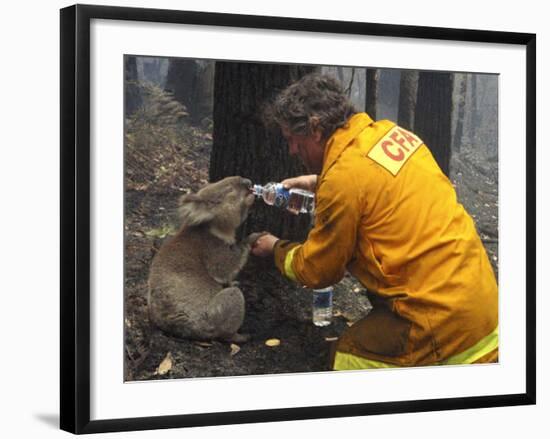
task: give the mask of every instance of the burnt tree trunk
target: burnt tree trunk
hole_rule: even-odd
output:
[[[477,85],[477,79],[478,75],[474,74],[469,75],[469,103],[468,126],[468,143],[471,145],[476,145],[477,141],[476,141],[478,125],[478,108]]]
[[[418,85],[418,72],[413,70],[402,70],[401,74],[399,92],[398,117],[398,125],[412,131],[414,130],[415,112],[415,108],[417,99]]]
[[[429,148],[443,172],[448,176],[451,148],[451,119],[452,97],[452,77],[450,73],[428,72],[419,72],[418,93],[415,116],[415,131]]]
[[[137,83],[138,79],[137,60],[135,56],[124,56],[124,98],[125,116],[127,117],[134,113],[142,104],[141,94]]]
[[[211,116],[213,111],[213,93],[214,85],[215,61],[200,61],[193,94],[193,102],[195,103],[192,116],[192,120],[194,123],[198,123]]]
[[[191,121],[194,125],[200,123],[203,119],[211,114],[212,110],[212,94],[214,74],[214,61],[183,59],[171,59],[168,71],[165,88],[173,93],[176,100],[183,104],[190,115]]]
[[[279,130],[269,130],[265,128],[261,119],[262,106],[288,85],[315,69],[311,67],[288,65],[226,62],[217,62],[215,69],[214,92],[214,120],[213,143],[210,165],[210,181],[216,181],[230,175],[238,175],[250,179],[253,183],[262,184],[304,174],[305,171],[298,158],[289,156],[287,145]],[[295,240],[303,240],[307,236],[310,220],[308,215],[295,216],[287,212],[282,212],[257,200],[241,233],[245,234],[253,231],[266,230],[280,237]]]
[[[457,101],[458,101],[456,106],[457,110],[456,124],[454,133],[453,138],[453,149],[456,151],[460,151],[462,145],[464,129],[465,106],[466,104],[467,80],[467,76],[459,74],[455,74],[455,79],[459,81],[457,95]]]
[[[366,71],[366,91],[365,110],[368,115],[375,121],[377,117],[376,105],[378,98],[378,82],[380,74],[380,70],[376,69],[372,69],[368,68]]]
[[[174,98],[185,106],[188,112],[192,113],[193,99],[193,94],[197,65],[195,60],[180,58],[170,59],[167,75],[165,89],[173,93]]]
[[[339,81],[342,85],[343,86],[345,78],[344,75],[344,68],[342,67],[336,67],[337,75]]]

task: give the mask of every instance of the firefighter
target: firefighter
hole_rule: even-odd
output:
[[[288,144],[290,154],[299,156],[310,174],[282,181],[287,188],[296,187],[315,192],[315,223],[304,243],[290,242],[268,234],[258,238],[251,251],[256,256],[271,257],[284,276],[310,288],[322,288],[339,282],[347,270],[366,287],[374,307],[368,315],[351,326],[338,339],[332,357],[332,369],[337,370],[494,362],[498,361],[498,292],[495,276],[472,219],[458,201],[452,184],[440,169],[428,148],[417,135],[387,120],[373,121],[368,114],[356,111],[337,81],[329,76],[310,74],[283,90],[265,111],[265,121],[279,127]]]

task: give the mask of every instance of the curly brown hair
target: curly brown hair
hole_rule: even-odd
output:
[[[293,134],[306,135],[312,134],[316,129],[320,129],[324,139],[330,137],[336,129],[344,125],[349,118],[358,111],[345,94],[339,81],[331,76],[315,73],[311,73],[290,85],[276,96],[273,102],[266,105],[263,112],[263,119],[267,126],[287,127]]]

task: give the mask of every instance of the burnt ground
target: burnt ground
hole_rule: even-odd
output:
[[[457,192],[458,199],[474,219],[480,237],[484,245],[496,276],[498,277],[498,214],[499,210],[498,201],[498,161],[495,157],[487,156],[478,148],[466,144],[460,152],[454,152],[451,159],[451,180]]]
[[[346,327],[368,313],[370,306],[365,289],[350,276],[346,276],[335,288],[333,325],[323,328],[315,327],[311,321],[311,296],[307,291],[282,278],[269,262],[252,257],[238,279],[246,300],[246,317],[240,332],[251,334],[251,340],[239,346],[215,341],[207,343],[170,338],[149,325],[146,302],[148,268],[153,256],[167,236],[175,231],[177,224],[176,208],[179,195],[199,189],[206,182],[211,139],[207,129],[194,128],[184,124],[153,146],[149,143],[140,143],[138,134],[151,129],[151,139],[156,139],[153,126],[132,126],[126,144],[125,253],[125,380],[130,381],[195,377],[230,376],[321,371],[328,370],[330,345]],[[466,148],[452,157],[451,180],[455,185],[460,200],[475,219],[494,268],[498,271],[498,228],[497,163],[488,161],[472,148]],[[265,341],[277,338],[279,345],[270,347]]]

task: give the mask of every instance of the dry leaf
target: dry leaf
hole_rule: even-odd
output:
[[[164,375],[170,371],[173,365],[173,358],[171,352],[168,352],[168,353],[164,359],[160,364],[157,369],[155,373],[155,375],[160,375],[160,376]]]
[[[348,327],[351,327],[354,323],[355,322],[347,321],[346,323]]]
[[[335,310],[333,314],[333,317],[339,317],[343,315],[341,311],[339,310]]]
[[[193,344],[195,344],[201,347],[211,347],[213,344],[209,342],[205,342],[197,341]]]
[[[325,341],[330,342],[332,342],[338,340],[338,337],[325,337]]]
[[[362,289],[358,287],[357,287],[353,289],[353,292],[358,293],[362,291]]]
[[[273,338],[265,341],[265,345],[271,347],[279,346],[281,342],[280,341],[279,339]]]
[[[239,352],[241,348],[237,345],[232,343],[230,346],[231,350],[230,355],[233,356]]]
[[[145,232],[144,233],[145,236],[152,238],[157,238],[162,239],[169,235],[171,235],[175,234],[176,230],[174,226],[172,225],[163,225],[162,227],[154,229],[149,230]]]

